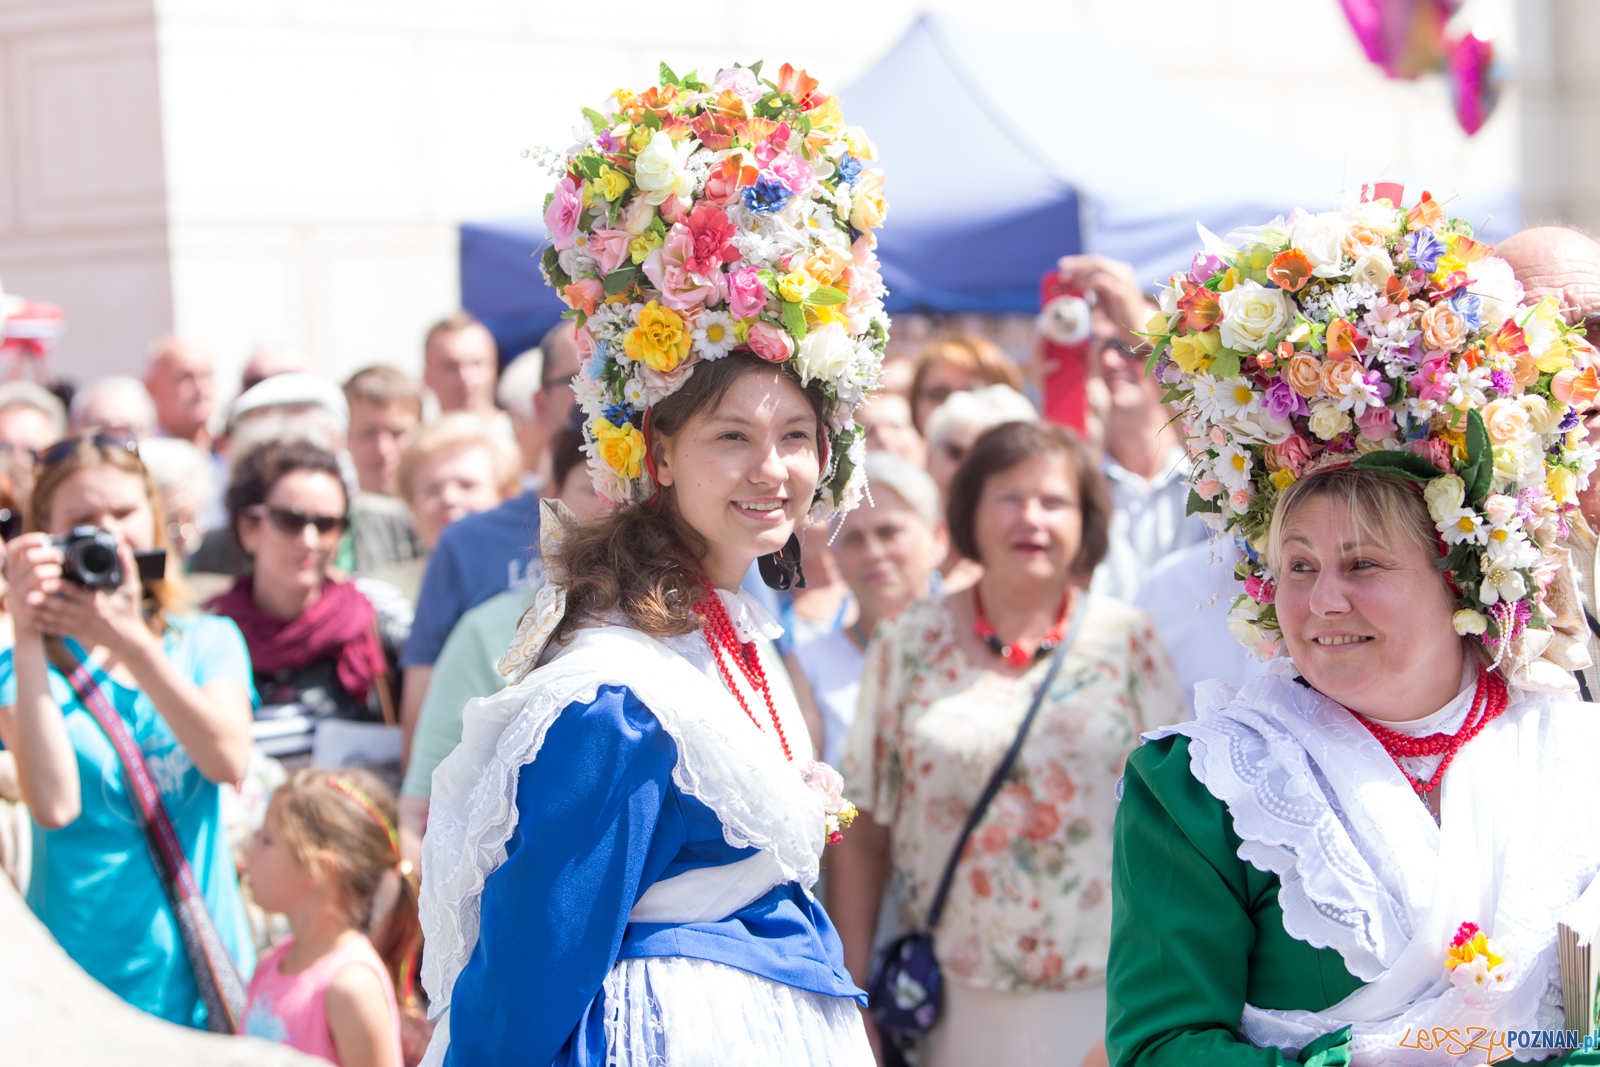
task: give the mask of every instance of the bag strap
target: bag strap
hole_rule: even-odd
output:
[[[247,997],[245,985],[231,956],[222,943],[174,827],[140,749],[120,715],[111,706],[83,658],[68,647],[67,652],[73,662],[67,680],[79,698],[105,732],[119,756],[131,794],[132,805],[175,916],[206,1010],[209,1030],[236,1035],[241,1032]]]
[[[1029,730],[1069,650],[1074,644],[1085,615],[1090,594],[1085,591],[1078,599],[1068,631],[1053,653],[1047,672],[1034,694],[1030,705],[1010,746],[995,769],[956,840],[943,872],[923,927],[930,931],[937,927],[949,894],[960,858],[968,840],[990,805],[1016,761]]]

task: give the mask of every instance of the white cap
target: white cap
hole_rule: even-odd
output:
[[[335,416],[341,434],[348,430],[349,416],[348,404],[341,388],[330,380],[311,373],[290,372],[269,377],[247,390],[235,399],[229,410],[229,422],[230,428],[243,414],[265,408],[282,407],[320,407]]]

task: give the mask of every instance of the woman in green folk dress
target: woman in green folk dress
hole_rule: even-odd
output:
[[[1264,676],[1238,690],[1215,682],[1198,686],[1196,721],[1153,733],[1129,760],[1116,821],[1107,1046],[1113,1067],[1475,1063],[1595,1056],[1538,1047],[1538,1031],[1565,1027],[1555,926],[1600,871],[1600,785],[1593,771],[1600,715],[1576,697],[1570,671],[1586,662],[1564,545],[1576,489],[1595,465],[1572,408],[1594,384],[1593,351],[1561,325],[1553,302],[1524,308],[1509,269],[1426,197],[1409,213],[1386,200],[1276,223],[1216,242],[1162,294],[1163,314],[1150,325],[1163,354],[1158,373],[1184,402],[1200,508],[1249,546],[1233,631],[1249,644],[1279,652]]]

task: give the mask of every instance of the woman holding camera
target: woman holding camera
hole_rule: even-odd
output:
[[[31,500],[33,531],[11,541],[7,567],[16,646],[0,653],[0,739],[16,757],[21,790],[37,825],[29,904],[74,961],[126,1001],[175,1023],[219,1028],[208,1007],[228,963],[247,976],[255,958],[230,853],[221,824],[217,784],[243,778],[249,757],[252,690],[245,642],[231,621],[180,611],[183,590],[170,557],[163,580],[141,583],[135,552],[169,549],[158,494],[129,437],[95,432],[60,442],[41,453]],[[80,527],[94,527],[115,539],[121,581],[92,588],[62,541]],[[197,979],[194,927],[212,927],[210,967]],[[197,921],[179,923],[173,898],[178,896]],[[181,866],[188,882],[168,887],[173,866]],[[144,826],[171,834],[151,840]]]

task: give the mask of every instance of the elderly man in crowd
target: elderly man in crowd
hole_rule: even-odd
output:
[[[1092,371],[1104,384],[1108,407],[1104,414],[1105,474],[1112,488],[1114,507],[1108,554],[1094,575],[1093,590],[1131,602],[1138,594],[1152,567],[1170,552],[1207,540],[1206,529],[1196,516],[1186,516],[1189,464],[1170,412],[1162,402],[1159,383],[1143,374],[1146,357],[1137,353],[1144,340],[1138,334],[1155,309],[1137,283],[1130,266],[1098,255],[1064,256],[1058,267],[1063,282],[1094,297],[1091,349]]]
[[[498,371],[498,351],[493,335],[467,311],[460,311],[434,324],[425,335],[423,382],[436,398],[443,413],[461,411],[474,414],[495,425],[497,431],[510,437],[511,427],[508,417],[495,406],[494,394]]]
[[[210,355],[192,341],[171,334],[155,340],[150,347],[144,384],[155,406],[159,428],[166,435],[188,441],[205,452],[211,451],[213,442],[209,424],[213,414],[215,400],[214,373]]]
[[[153,402],[145,386],[137,379],[127,375],[111,375],[99,379],[73,396],[70,408],[70,425],[76,431],[92,427],[101,427],[126,431],[138,438],[145,438],[157,430],[157,413]]]
[[[1506,239],[1496,252],[1510,264],[1529,301],[1554,293],[1558,298],[1568,324],[1584,326],[1589,343],[1600,346],[1600,243],[1577,231],[1557,226],[1531,228]],[[1584,522],[1572,524],[1568,540],[1590,632],[1588,645],[1592,666],[1578,673],[1585,699],[1600,699],[1600,606],[1597,602],[1597,553],[1600,549],[1600,472],[1596,472],[1578,499]],[[1600,440],[1600,405],[1583,413],[1590,440]]]
[[[464,612],[498,593],[542,580],[538,572],[539,534],[538,492],[527,491],[511,498],[496,508],[460,519],[446,528],[431,553],[418,598],[418,611],[400,662],[404,672],[401,724],[405,732],[408,758],[410,739],[435,663],[451,630]],[[574,404],[569,380],[578,371],[578,353],[570,324],[562,323],[547,333],[541,341],[543,361],[541,386],[532,401],[544,438],[564,425]]]
[[[67,426],[66,410],[59,398],[43,387],[28,381],[15,381],[0,385],[0,448],[24,456],[31,465],[33,454],[60,439],[65,434]]]

